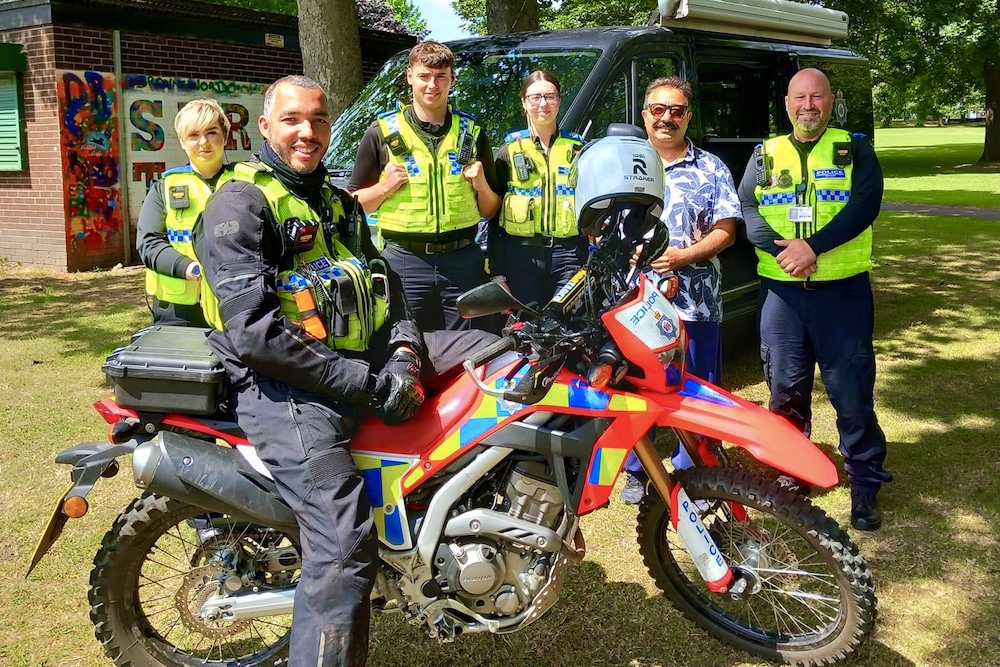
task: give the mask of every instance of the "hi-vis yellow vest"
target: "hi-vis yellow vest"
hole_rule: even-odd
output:
[[[193,245],[192,229],[214,189],[189,165],[168,170],[162,174],[162,191],[164,199],[165,228],[170,245],[184,256],[197,261]],[[200,296],[200,281],[174,277],[146,269],[145,276],[145,292],[163,302],[184,305],[198,304]],[[221,186],[231,175],[230,167],[226,166],[217,181],[216,187]]]
[[[280,313],[291,321],[301,324],[303,319],[293,295],[302,290],[309,290],[323,320],[328,336],[324,342],[333,349],[361,351],[367,350],[372,336],[385,322],[388,310],[388,282],[384,273],[373,276],[371,269],[362,259],[353,255],[336,233],[329,234],[321,227],[312,248],[293,257],[292,268],[280,272],[275,279],[280,303]],[[305,221],[319,221],[320,217],[306,202],[292,194],[273,174],[268,166],[258,163],[237,163],[232,179],[255,184],[263,193],[283,233],[288,220],[295,218]],[[337,229],[346,214],[342,203],[325,184],[322,195],[332,211],[333,228]],[[216,297],[206,295],[203,300],[206,321],[217,329],[222,330],[223,324]],[[369,233],[364,226],[357,234]]]
[[[561,131],[549,149],[548,157],[539,150],[528,129],[509,134],[504,140],[508,153],[508,161],[511,166],[507,192],[502,205],[500,223],[507,233],[513,236],[530,237],[539,234],[567,238],[578,235],[574,206],[575,188],[570,185],[569,177],[571,164],[584,143],[578,134]],[[518,177],[514,156],[519,153],[523,155],[528,171],[527,179],[522,181]]]
[[[835,144],[851,144],[851,134],[843,130],[828,128],[804,161],[789,136],[774,137],[764,142],[763,149],[770,166],[770,178],[767,185],[755,189],[759,212],[771,228],[786,239],[811,237],[832,220],[850,200],[853,163],[839,166],[834,163]],[[817,272],[809,277],[811,282],[843,279],[872,269],[872,229],[870,226],[853,240],[817,256]],[[757,249],[759,276],[780,281],[802,281],[785,273],[770,253]],[[802,206],[812,206],[812,222],[795,222],[789,218],[796,203],[796,187],[799,183],[805,186],[800,199]]]
[[[381,232],[408,234],[438,234],[477,226],[481,218],[478,208],[475,188],[462,174],[463,168],[458,161],[458,152],[463,134],[469,134],[474,150],[481,129],[470,115],[452,110],[451,128],[441,140],[434,155],[404,117],[405,106],[397,110],[380,114],[377,123],[388,144],[393,135],[401,137],[405,152],[399,155],[389,152],[389,162],[403,165],[407,169],[408,181],[384,200],[377,212],[378,226]]]

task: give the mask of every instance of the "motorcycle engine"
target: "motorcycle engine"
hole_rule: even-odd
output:
[[[532,601],[548,578],[553,555],[511,543],[499,537],[495,539],[471,535],[440,544],[435,557],[436,580],[442,591],[453,594],[478,613],[489,616],[504,616],[516,614]],[[511,471],[506,481],[503,497],[510,505],[506,515],[554,530],[557,529],[562,515],[563,498],[543,462],[519,462]]]

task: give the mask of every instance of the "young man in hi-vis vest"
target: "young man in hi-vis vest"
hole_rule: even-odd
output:
[[[475,326],[489,326],[493,319],[464,320],[458,315],[455,302],[462,293],[488,280],[483,252],[475,242],[480,220],[493,218],[500,206],[493,154],[485,129],[472,116],[451,108],[447,98],[455,80],[454,54],[444,45],[427,40],[411,48],[406,76],[412,95],[412,104],[382,113],[366,131],[359,146],[350,186],[367,213],[377,215],[379,232],[385,242],[384,257],[402,279],[409,306],[421,330],[466,329]]]
[[[872,268],[872,226],[880,210],[884,179],[874,151],[867,137],[828,127],[835,101],[827,76],[817,69],[804,69],[791,78],[785,102],[793,133],[769,139],[755,149],[738,190],[749,239],[756,247],[761,284],[760,303],[761,358],[770,393],[769,407],[808,435],[811,431],[811,401],[816,363],[837,416],[837,425],[852,497],[851,525],[860,530],[878,530],[882,516],[875,499],[881,485],[893,478],[883,467],[887,443],[874,411],[875,356],[873,348],[874,304],[869,275]],[[789,485],[804,486],[796,480],[785,479]]]
[[[373,245],[358,206],[349,194],[331,186],[321,161],[332,137],[326,96],[318,84],[304,76],[283,77],[267,90],[259,126],[266,141],[253,160],[235,165],[232,178],[208,202],[194,241],[211,297],[203,300],[206,318],[215,328],[207,340],[231,379],[229,400],[238,422],[277,483],[281,496],[294,509],[300,530],[302,571],[295,596],[288,665],[362,666],[366,663],[369,620],[369,596],[375,578],[377,553],[372,513],[361,474],[350,453],[350,439],[362,416],[370,409],[392,424],[411,418],[423,401],[425,384],[431,388],[447,374],[459,371],[462,362],[497,337],[482,331],[442,332],[422,336],[408,314],[398,277],[386,266]]]

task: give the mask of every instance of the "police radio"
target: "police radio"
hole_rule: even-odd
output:
[[[519,181],[525,181],[529,178],[532,167],[529,160],[522,151],[518,151],[513,154],[513,163],[516,175]]]
[[[766,156],[763,151],[763,146],[759,145],[755,148],[753,156],[756,184],[762,187],[768,184],[768,178],[766,160]]]
[[[468,165],[473,161],[474,139],[471,132],[463,132],[459,138],[457,154],[457,163],[464,167]]]

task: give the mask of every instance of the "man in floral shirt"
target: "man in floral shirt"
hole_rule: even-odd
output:
[[[675,272],[679,279],[679,292],[672,302],[690,335],[686,369],[694,375],[717,384],[721,377],[721,270],[717,254],[734,242],[740,207],[731,172],[719,158],[693,145],[685,136],[691,117],[692,88],[687,81],[677,76],[658,78],[647,86],[642,114],[649,140],[660,155],[665,173],[664,211],[661,219],[670,232],[669,246],[650,266],[660,276]],[[621,500],[636,505],[643,496],[645,475],[633,454],[626,463],[627,477]],[[690,467],[691,463],[683,448],[679,447],[672,460],[676,468]]]

